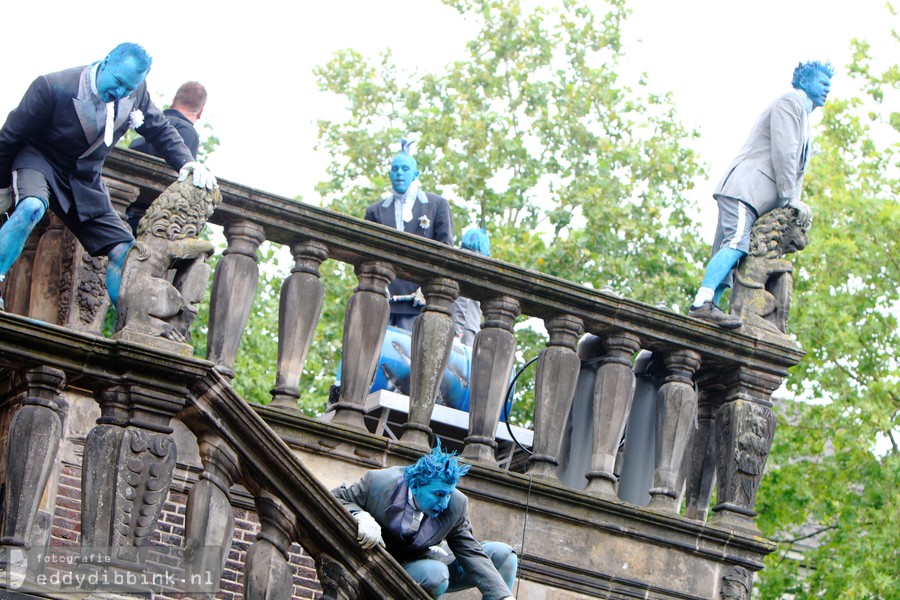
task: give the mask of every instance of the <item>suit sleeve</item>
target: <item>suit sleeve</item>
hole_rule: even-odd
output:
[[[795,99],[789,95],[781,98],[776,102],[771,113],[770,126],[772,162],[775,178],[776,188],[779,198],[795,198],[799,196],[796,184],[803,140],[802,121],[803,106]]]
[[[485,597],[498,598],[509,596],[510,592],[505,582],[487,555],[482,548],[480,543],[474,536],[468,516],[468,500],[462,495],[464,503],[461,512],[461,516],[457,523],[445,539],[449,547],[465,573],[471,576],[475,584]]]
[[[365,474],[362,478],[350,486],[343,484],[339,487],[332,490],[332,494],[353,514],[366,511],[368,495],[371,483],[372,473],[371,471]]]
[[[380,223],[376,216],[376,210],[377,203],[372,205],[368,206],[365,212],[364,219],[371,222]]]
[[[0,188],[10,187],[11,183],[11,170],[14,159],[26,144],[29,137],[33,136],[41,127],[50,122],[53,112],[53,105],[52,94],[49,83],[45,76],[41,76],[34,80],[23,97],[18,107],[10,112],[5,123],[0,131]]]
[[[448,245],[453,245],[453,232],[452,215],[450,210],[448,201],[441,197],[435,212],[434,235],[432,239]]]
[[[179,171],[188,162],[192,162],[194,158],[176,129],[151,101],[145,85],[140,89],[138,107],[144,115],[144,123],[136,131],[145,138],[147,142],[153,146],[173,169]]]

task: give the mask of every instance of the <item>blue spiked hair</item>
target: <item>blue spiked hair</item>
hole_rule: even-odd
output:
[[[830,78],[834,75],[834,69],[830,62],[810,61],[804,63],[798,63],[794,70],[792,80],[792,87],[799,89],[801,79],[805,77],[809,77],[818,72],[822,72]]]
[[[408,486],[418,488],[433,482],[439,481],[448,485],[456,485],[459,479],[469,471],[470,465],[460,465],[455,452],[444,452],[439,443],[430,453],[423,456],[414,464],[404,469],[404,479]]]
[[[461,242],[461,247],[468,250],[479,253],[485,256],[490,256],[490,239],[486,230],[482,228],[472,228],[464,233]]]

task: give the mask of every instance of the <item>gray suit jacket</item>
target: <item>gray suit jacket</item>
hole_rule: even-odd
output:
[[[740,200],[754,208],[758,216],[776,208],[786,206],[788,199],[800,199],[804,172],[809,157],[808,116],[805,107],[807,96],[802,90],[794,89],[774,101],[758,118],[747,140],[714,192],[715,197],[724,196]]]
[[[424,516],[416,536],[409,542],[401,537],[401,522],[407,499],[407,489],[402,466],[384,469],[369,471],[357,482],[350,486],[343,485],[332,492],[351,513],[368,512],[380,524],[387,551],[399,562],[404,563],[425,557],[430,547],[439,544],[445,540],[465,573],[471,575],[478,588],[485,597],[501,598],[510,595],[506,584],[474,536],[468,516],[467,497],[461,492],[455,489],[447,508],[436,518]]]

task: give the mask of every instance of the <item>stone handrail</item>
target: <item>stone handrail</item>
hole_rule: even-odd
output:
[[[60,422],[68,408],[60,393],[78,388],[92,394],[101,407],[101,417],[86,438],[83,463],[82,516],[82,547],[115,549],[120,566],[140,572],[142,564],[134,558],[154,528],[169,486],[154,487],[154,480],[171,480],[177,452],[170,438],[172,418],[181,419],[196,436],[205,470],[188,495],[185,549],[222,548],[222,554],[186,553],[188,572],[221,573],[235,527],[228,492],[238,482],[252,492],[262,530],[248,555],[245,579],[246,598],[290,597],[292,583],[286,559],[288,546],[297,541],[315,561],[325,598],[427,597],[384,550],[364,551],[356,541],[357,527],[352,517],[245,401],[238,397],[225,379],[208,361],[160,352],[131,342],[110,340],[0,312],[0,372],[22,375],[11,379],[9,394],[23,399],[9,430],[10,449],[29,447],[29,460],[8,463],[3,546],[29,546],[33,539],[30,530],[60,442]],[[150,525],[128,522],[130,513],[154,517]],[[140,477],[138,482],[115,476],[127,470]]]
[[[726,331],[684,315],[441,244],[363,220],[221,180],[223,202],[210,221],[224,226],[228,245],[213,282],[208,358],[229,378],[259,273],[254,252],[264,240],[289,246],[297,263],[282,291],[279,361],[275,401],[290,407],[321,308],[322,288],[317,267],[328,258],[353,264],[360,282],[348,305],[345,323],[341,393],[332,422],[363,429],[362,406],[375,368],[387,320],[388,303],[382,290],[394,276],[420,282],[429,304],[414,329],[410,413],[402,441],[423,449],[428,444],[430,412],[450,345],[449,305],[460,294],[482,301],[485,321],[473,348],[470,430],[462,456],[486,464],[494,464],[493,436],[515,352],[514,320],[521,314],[543,320],[550,338],[537,366],[534,452],[527,472],[554,480],[561,436],[579,370],[575,347],[582,331],[599,337],[603,349],[594,389],[594,440],[587,492],[610,497],[616,494],[615,456],[629,414],[634,387],[632,360],[639,349],[658,354],[666,368],[657,414],[657,457],[651,507],[674,512],[682,486],[684,462],[690,465],[686,484],[689,516],[705,519],[715,472],[719,497],[712,523],[755,532],[753,502],[775,429],[770,397],[803,353],[788,337]],[[155,196],[172,180],[172,174],[163,163],[129,152],[117,152],[108,160],[106,176],[137,186],[141,199]]]
[[[25,374],[15,381],[24,399],[12,428],[26,445],[37,435],[58,436],[66,405],[59,392],[68,385],[90,390],[103,414],[85,444],[85,483],[110,495],[107,502],[86,502],[83,541],[108,546],[112,507],[116,492],[116,470],[105,448],[131,446],[135,455],[118,457],[160,472],[139,484],[161,490],[176,458],[168,442],[171,418],[180,418],[197,437],[205,472],[188,497],[188,547],[214,547],[228,540],[230,530],[199,525],[228,510],[230,487],[243,482],[254,498],[263,531],[248,559],[248,590],[278,590],[284,583],[286,545],[296,540],[315,558],[326,597],[393,597],[411,581],[385,554],[372,561],[356,546],[354,524],[330,496],[230,388],[234,363],[254,298],[259,271],[257,250],[264,240],[289,247],[296,265],[282,286],[277,371],[272,390],[274,406],[296,411],[297,389],[324,299],[319,266],[329,259],[353,264],[359,283],[348,302],[344,328],[342,380],[330,424],[365,431],[363,408],[382,346],[389,310],[385,287],[395,276],[419,282],[428,303],[412,334],[410,408],[400,445],[419,452],[429,446],[431,413],[453,340],[449,306],[459,294],[481,301],[485,319],[472,350],[469,427],[462,456],[485,467],[497,466],[494,436],[515,356],[514,320],[521,315],[543,320],[549,338],[536,366],[533,452],[525,473],[557,488],[560,448],[581,365],[576,349],[582,332],[595,335],[600,349],[592,392],[592,441],[585,493],[618,502],[616,460],[635,391],[634,357],[641,350],[651,351],[665,368],[656,407],[656,454],[650,508],[675,516],[684,490],[688,518],[705,521],[715,480],[718,500],[708,525],[757,536],[753,506],[775,429],[770,397],[803,353],[788,337],[725,330],[677,313],[403,233],[390,228],[220,179],[223,200],[209,221],[223,226],[227,244],[212,281],[207,361],[171,355],[122,340],[104,340],[75,330],[98,331],[104,311],[77,298],[81,277],[96,281],[100,266],[73,253],[60,226],[52,223],[39,242],[33,240],[7,279],[7,310],[68,327],[45,325],[10,315],[0,315],[4,337],[0,358]],[[124,149],[111,153],[104,174],[116,205],[148,204],[175,179],[163,162]],[[8,490],[21,506],[7,511],[4,544],[24,544],[53,458],[49,449]],[[134,530],[124,544],[139,544]],[[74,273],[63,286],[59,276]]]

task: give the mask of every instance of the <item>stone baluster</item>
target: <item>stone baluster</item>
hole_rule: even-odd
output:
[[[594,388],[593,430],[594,434],[591,471],[586,474],[588,481],[585,491],[599,496],[615,497],[617,478],[615,474],[615,466],[618,450],[632,405],[635,386],[635,377],[632,367],[632,357],[640,347],[640,339],[633,334],[620,331],[615,331],[603,337],[603,343],[606,353],[600,361],[600,366],[597,371]]]
[[[344,323],[340,396],[334,406],[334,415],[331,422],[365,430],[363,415],[365,401],[373,381],[381,351],[390,312],[386,290],[389,283],[393,280],[395,273],[387,263],[367,262],[357,266],[355,270],[358,280],[358,285],[348,302]]]
[[[320,264],[328,257],[327,247],[319,241],[304,241],[293,245],[291,250],[295,263],[290,275],[282,284],[279,309],[279,343],[276,382],[271,392],[273,399],[271,405],[297,410],[297,401],[300,396],[298,388],[304,365],[323,306],[324,291],[319,271]]]
[[[416,320],[413,328],[411,344],[411,370],[409,415],[401,440],[426,451],[430,448],[431,429],[429,425],[435,402],[449,360],[454,334],[450,313],[453,302],[458,295],[458,283],[449,279],[440,278],[427,281],[422,287],[427,303],[422,313]]]
[[[245,599],[250,600],[270,600],[291,598],[293,589],[292,570],[288,560],[288,551],[293,535],[296,530],[296,517],[280,500],[262,490],[256,497],[256,506],[261,528],[256,540],[248,551],[245,564]]]
[[[65,374],[61,371],[50,367],[36,367],[25,371],[26,396],[10,425],[8,441],[5,497],[3,501],[3,536],[0,540],[0,546],[28,546],[32,539],[32,530],[44,491],[52,471],[61,439],[65,417],[68,406],[61,395],[66,382]]]
[[[771,395],[780,385],[785,373],[769,373],[740,366],[720,375],[720,379],[725,386],[724,403],[715,416],[717,455],[717,505],[712,509],[714,514],[708,522],[712,525],[732,529],[744,530],[753,535],[761,535],[754,521],[757,512],[753,510],[759,485],[775,433],[776,419],[771,409]]]
[[[702,522],[706,521],[716,477],[715,412],[722,406],[724,389],[720,384],[701,387],[698,399],[698,425],[692,438],[691,448],[687,471],[685,501],[685,517]]]
[[[519,301],[511,297],[502,296],[489,299],[482,303],[484,318],[481,330],[476,334],[473,346],[471,371],[469,429],[461,455],[470,460],[490,465],[497,465],[495,453],[497,445],[495,436],[502,409],[507,400],[506,395],[514,363],[516,342],[513,332],[513,322],[520,313]]]
[[[95,397],[100,405],[101,415],[86,437],[82,473],[82,507],[81,520],[82,546],[86,548],[110,548],[110,562],[114,566],[137,571],[143,571],[142,557],[149,545],[170,487],[176,463],[177,452],[170,425],[172,417],[183,408],[185,395],[141,386],[124,384],[95,392]]]
[[[257,250],[266,237],[262,226],[246,220],[234,220],[225,225],[224,231],[228,245],[216,267],[212,285],[209,315],[209,330],[207,344],[207,359],[215,363],[217,370],[230,379],[234,377],[234,363],[255,295],[259,274]]]
[[[568,315],[561,315],[549,319],[545,322],[549,337],[547,348],[540,353],[535,378],[535,401],[533,454],[529,459],[528,474],[544,478],[560,484],[556,471],[559,461],[559,453],[567,418],[570,412],[581,363],[576,352],[576,343],[583,330],[582,319]]]
[[[202,419],[194,419],[199,425],[198,445],[204,470],[199,479],[189,492],[186,507],[185,542],[186,582],[219,583],[230,548],[233,536],[235,517],[231,502],[230,489],[239,476],[239,458],[231,446],[214,431],[202,425]],[[209,589],[204,591],[211,593],[217,590]]]
[[[654,509],[677,512],[677,502],[681,489],[681,474],[689,441],[695,430],[697,411],[697,396],[693,383],[693,376],[700,365],[701,357],[697,352],[690,350],[677,350],[664,353],[663,360],[668,372],[659,391],[656,418],[656,462],[653,487],[649,491],[651,498],[649,507]]]

